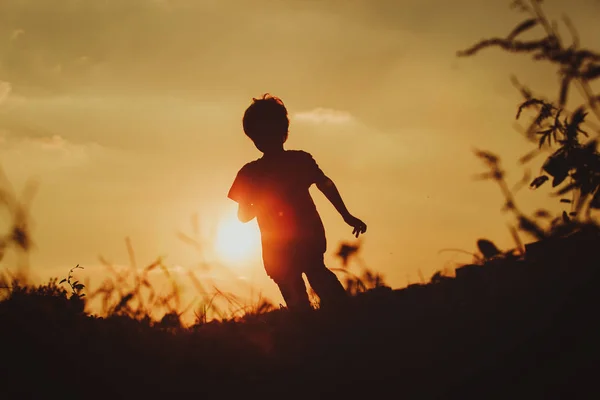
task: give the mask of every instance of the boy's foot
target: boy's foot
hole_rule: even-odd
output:
[[[330,312],[342,312],[348,309],[350,304],[350,299],[348,296],[344,296],[335,299],[334,301],[330,300],[327,302],[321,302],[320,306],[319,308],[325,311]]]

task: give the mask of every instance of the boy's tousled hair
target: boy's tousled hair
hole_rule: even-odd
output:
[[[253,98],[253,102],[246,110],[243,117],[243,128],[246,135],[255,143],[275,139],[272,135],[278,135],[284,143],[287,138],[289,126],[289,121],[286,107],[280,98],[271,95],[267,93],[260,98]]]

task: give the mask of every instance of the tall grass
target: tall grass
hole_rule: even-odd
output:
[[[180,327],[184,325],[205,324],[213,320],[237,320],[248,317],[253,317],[280,308],[249,283],[243,283],[242,291],[253,293],[250,299],[230,291],[223,290],[201,271],[216,270],[233,279],[236,275],[228,266],[215,261],[208,263],[203,256],[205,246],[199,238],[199,222],[196,214],[191,219],[192,233],[177,232],[177,237],[196,251],[199,261],[194,268],[170,265],[165,259],[159,257],[147,265],[139,266],[131,239],[125,237],[125,244],[129,257],[129,267],[118,267],[103,257],[98,258],[104,270],[104,278],[97,286],[87,278],[85,268],[79,265],[73,268],[65,267],[66,276],[61,281],[54,277],[47,284],[36,286],[29,276],[29,264],[27,256],[32,249],[32,234],[29,228],[28,210],[36,187],[29,184],[20,200],[14,194],[8,178],[1,174],[4,182],[0,189],[0,199],[11,217],[11,222],[8,232],[0,240],[0,259],[7,252],[17,252],[20,262],[14,272],[7,267],[0,271],[0,295],[6,298],[17,293],[27,293],[31,290],[40,290],[44,293],[67,297],[82,310],[97,317],[119,316],[139,321],[153,321],[163,326]],[[363,292],[372,287],[384,286],[383,276],[368,269],[359,254],[360,242],[354,243],[342,243],[336,255],[340,259],[342,267],[332,269],[341,275],[348,292],[352,294]],[[192,299],[183,295],[184,287],[193,289]],[[318,299],[309,287],[315,309],[319,307]],[[184,320],[183,315],[192,312],[194,320]],[[157,286],[166,286],[166,291]]]

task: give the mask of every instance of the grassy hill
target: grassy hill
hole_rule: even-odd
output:
[[[298,316],[282,309],[228,321],[212,321],[184,328],[172,324],[114,314],[103,319],[81,312],[81,304],[53,283],[37,287],[15,289],[0,305],[0,340],[3,345],[0,375],[2,398],[40,398],[52,395],[82,398],[154,398],[179,395],[230,398],[354,398],[384,395],[396,398],[471,398],[575,398],[593,385],[598,363],[598,279],[600,232],[597,227],[588,227],[568,237],[551,239],[528,246],[525,257],[497,256],[480,265],[469,265],[458,269],[455,278],[436,275],[430,283],[394,290],[384,286],[353,296],[345,309],[317,310]]]

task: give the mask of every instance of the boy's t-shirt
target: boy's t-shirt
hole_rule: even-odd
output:
[[[322,180],[326,177],[311,155],[307,152],[295,150],[287,150],[277,154],[265,156],[244,165],[238,173],[227,196],[236,202],[253,204],[261,234],[264,261],[276,261],[279,255],[291,249],[311,252],[324,253],[326,249],[325,231],[320,217],[309,192],[309,186]]]

